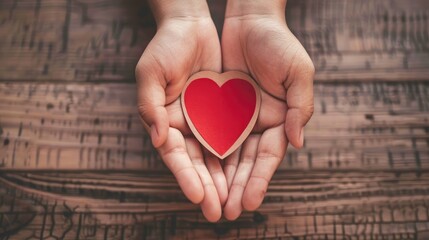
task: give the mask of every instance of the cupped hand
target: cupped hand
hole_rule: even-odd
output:
[[[282,7],[279,1],[273,1],[274,8],[270,10],[266,1],[261,8],[256,8],[255,1],[236,9],[232,6],[239,1],[229,1],[222,34],[222,55],[224,71],[237,70],[250,74],[258,83],[263,90],[260,114],[254,131],[238,150],[226,159],[224,169],[229,189],[229,195],[224,210],[225,217],[231,220],[237,218],[241,213],[243,209],[254,210],[259,207],[262,202],[270,180],[281,161],[284,157],[288,142],[300,149],[303,145],[303,129],[313,113],[313,87],[314,67],[310,58],[304,48],[288,28],[285,21],[284,11],[285,3]]]
[[[187,80],[193,73],[204,70],[220,72],[221,68],[221,53],[218,35],[210,16],[202,17],[188,17],[180,15],[171,19],[161,21],[158,25],[157,33],[147,47],[141,57],[136,68],[136,73],[138,96],[138,110],[143,123],[150,133],[152,143],[157,149],[165,163],[175,176],[183,192],[190,201],[200,204],[204,215],[210,221],[217,221],[221,216],[221,205],[225,203],[228,195],[226,181],[219,159],[208,153],[203,151],[200,145],[187,128],[179,102],[179,96]]]

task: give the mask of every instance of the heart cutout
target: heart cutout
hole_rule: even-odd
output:
[[[185,118],[192,132],[202,145],[219,158],[223,159],[229,155],[241,145],[248,136],[255,125],[259,112],[261,99],[259,87],[252,78],[242,72],[234,71],[227,72],[220,74],[208,71],[203,71],[195,74],[190,77],[183,90],[181,97],[181,103]]]

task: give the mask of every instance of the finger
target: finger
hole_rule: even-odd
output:
[[[152,144],[157,148],[161,146],[167,139],[169,124],[167,112],[165,108],[166,100],[165,86],[166,86],[164,78],[159,74],[155,74],[151,66],[150,58],[143,54],[136,68],[137,93],[138,109],[139,114],[145,126],[150,133]]]
[[[199,144],[196,139],[192,138],[186,138],[186,142],[187,150],[194,166],[204,187],[204,198],[200,204],[203,214],[209,222],[215,222],[219,220],[222,214],[220,200],[216,188],[208,170],[204,162],[203,155],[201,148]]]
[[[182,135],[178,130],[173,128],[169,128],[167,140],[158,150],[162,158],[166,165],[172,172],[177,179],[178,183],[185,195],[191,202],[195,203],[199,203],[203,200],[204,196],[204,190],[203,185],[197,172],[193,165],[189,156],[186,150],[185,140]]]
[[[289,77],[285,84],[285,88],[288,90],[286,96],[288,108],[285,121],[285,129],[288,139],[293,146],[300,149],[303,145],[304,137],[303,129],[311,117],[314,111],[313,92],[314,65],[306,52],[302,49],[301,61],[297,65],[293,67]]]
[[[205,149],[204,154],[205,163],[213,181],[217,191],[219,198],[220,203],[223,207],[228,197],[228,188],[224,172],[223,171],[222,166],[220,161],[224,161],[218,158],[211,153]]]
[[[181,106],[180,101],[180,97],[173,102],[172,103],[167,105],[166,107],[169,118],[169,125],[174,128],[178,129],[184,136],[188,136],[192,135],[192,133],[185,119]]]
[[[256,123],[252,132],[256,132],[261,133],[267,129],[272,128],[284,123],[286,114],[287,106],[284,101],[280,101],[276,98],[273,97],[264,91],[261,91],[261,105],[259,114]]]
[[[287,140],[283,129],[283,125],[279,125],[278,127],[269,129],[263,133],[259,142],[257,153],[256,161],[249,180],[244,191],[242,203],[244,208],[247,210],[252,211],[258,208],[262,202],[268,187],[269,182],[285,154],[287,146]]]
[[[224,213],[225,217],[229,220],[234,220],[239,217],[242,211],[242,203],[243,193],[245,188],[247,184],[254,165],[257,153],[257,149],[260,137],[257,135],[252,135],[243,143],[242,150],[240,156],[240,162],[236,171],[231,188],[229,193],[229,197],[224,209]]]
[[[224,171],[228,189],[230,189],[233,181],[234,176],[236,172],[239,161],[240,151],[241,153],[241,147],[240,147],[236,150],[224,160]]]

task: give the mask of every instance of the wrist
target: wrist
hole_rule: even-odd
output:
[[[225,18],[245,18],[249,17],[250,18],[254,16],[260,17],[261,16],[274,17],[284,19],[285,17],[285,12],[286,4],[287,0],[268,0],[270,1],[264,0],[228,0],[226,9]]]
[[[205,19],[210,18],[210,14],[208,6],[205,0],[149,0],[150,5],[157,24],[159,26],[165,22],[171,20],[196,21],[201,19]]]

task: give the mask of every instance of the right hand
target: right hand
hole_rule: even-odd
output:
[[[206,70],[221,72],[221,50],[218,35],[207,8],[207,14],[203,16],[185,16],[180,14],[171,17],[157,18],[158,29],[156,34],[143,53],[136,67],[136,76],[138,96],[138,110],[143,123],[149,132],[154,146],[158,151],[166,165],[173,173],[186,197],[194,203],[199,203],[205,217],[210,221],[217,221],[221,216],[221,207],[227,199],[228,191],[225,176],[223,172],[220,160],[208,152],[204,152],[202,147],[189,130],[183,115],[179,97],[188,78],[195,72]],[[160,2],[153,1],[155,5]]]

